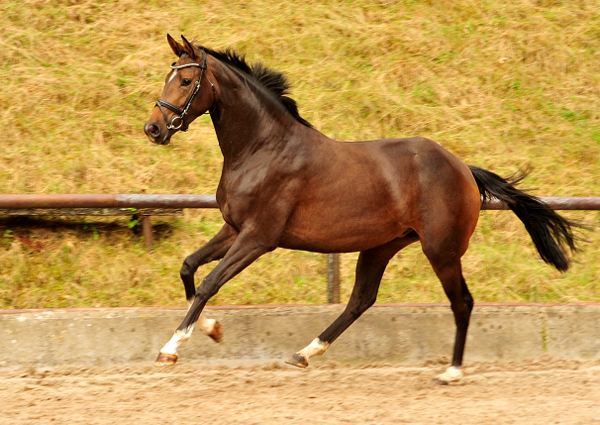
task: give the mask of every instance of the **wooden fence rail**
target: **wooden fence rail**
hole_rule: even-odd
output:
[[[155,215],[182,215],[181,210],[187,208],[218,208],[215,195],[194,195],[176,194],[168,195],[146,194],[0,194],[0,216],[15,215],[52,215],[56,216],[69,215],[134,215],[140,218],[145,245],[150,250],[152,246],[152,232],[150,216]],[[600,210],[600,197],[540,197],[551,208],[557,210]],[[339,254],[328,254],[328,303],[340,303],[340,259]],[[481,207],[485,210],[502,210],[509,209],[506,205],[497,200],[491,200]]]
[[[218,208],[215,195],[198,195],[176,194],[167,195],[151,194],[24,194],[0,194],[0,209],[55,208]],[[539,197],[554,210],[600,210],[600,197]],[[486,203],[482,209],[487,210],[496,210],[507,209],[506,205],[497,200],[493,200]]]

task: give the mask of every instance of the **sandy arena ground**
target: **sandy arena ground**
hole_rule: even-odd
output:
[[[108,368],[63,367],[52,369],[0,369],[0,424],[170,424],[400,424],[600,424],[600,360],[583,362],[551,361],[473,364],[466,368],[467,376],[462,383],[445,386],[433,385],[431,378],[446,368],[439,364],[412,367],[389,365],[347,366],[322,362],[301,371],[278,363],[252,367],[206,367],[196,364],[180,364],[170,369],[156,369],[151,366],[123,366]]]

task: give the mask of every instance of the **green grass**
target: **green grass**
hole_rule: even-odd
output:
[[[142,131],[173,58],[164,36],[181,34],[213,48],[231,47],[288,74],[302,115],[324,133],[341,141],[419,135],[434,139],[468,163],[507,175],[526,165],[533,169],[523,185],[541,196],[600,196],[600,12],[595,1],[562,2],[558,1],[469,2],[465,1],[356,1],[292,2],[178,1],[163,2],[131,0],[103,2],[25,0],[0,4],[0,127],[4,132],[0,150],[0,193],[215,193],[223,160],[209,118],[197,119],[188,133],[175,136],[171,147],[150,146]],[[161,305],[186,305],[177,272],[183,259],[215,234],[222,222],[217,211],[188,211],[183,219],[157,219],[158,240],[153,255],[145,252],[139,236],[128,227],[129,219],[31,221],[0,219],[0,308]],[[599,212],[565,213],[596,229],[583,235],[586,240],[570,272],[561,275],[540,261],[519,221],[508,212],[484,212],[464,262],[464,272],[477,301],[530,301],[549,302],[600,301],[600,259]],[[326,256],[277,250],[256,262],[222,289],[212,304],[326,303]],[[444,294],[418,246],[412,246],[390,262],[378,302],[445,302]],[[342,260],[342,301],[350,294],[356,255],[346,254]],[[213,266],[201,267],[198,277],[205,275]]]

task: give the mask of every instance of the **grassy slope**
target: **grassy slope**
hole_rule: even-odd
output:
[[[232,47],[289,74],[302,115],[324,133],[345,140],[420,135],[433,138],[467,162],[507,175],[527,164],[534,169],[524,184],[541,196],[600,195],[600,12],[595,1],[516,0],[511,2],[429,1],[369,1],[287,2],[175,1],[165,2],[126,0],[115,2],[41,1],[3,1],[0,7],[0,127],[4,129],[0,152],[0,193],[215,193],[222,159],[209,119],[194,123],[188,134],[177,134],[172,147],[154,147],[145,140],[141,128],[161,91],[164,75],[173,59],[164,34],[183,34],[213,48]],[[216,233],[221,222],[217,211],[188,211],[183,219],[163,220],[155,254],[144,253],[139,237],[130,231],[124,219],[43,222],[0,220],[0,308],[155,305],[184,305],[184,296],[177,274],[181,260]],[[508,212],[484,212],[463,266],[477,301],[600,301],[600,235],[590,232],[572,270],[562,275],[540,262],[521,224]],[[325,303],[325,257],[316,254],[278,250],[266,256],[225,286],[213,302],[218,304]],[[391,261],[378,302],[444,301],[444,294],[417,245]],[[343,300],[349,295],[356,255],[343,256]],[[599,213],[568,213],[597,228]],[[200,277],[211,268],[210,264],[199,271]]]

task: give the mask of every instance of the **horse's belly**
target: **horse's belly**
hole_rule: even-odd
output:
[[[284,248],[304,250],[316,252],[350,252],[361,251],[379,246],[405,234],[411,229],[397,219],[384,211],[367,214],[332,214],[325,210],[320,213],[310,214],[299,214],[290,218],[278,245]]]

